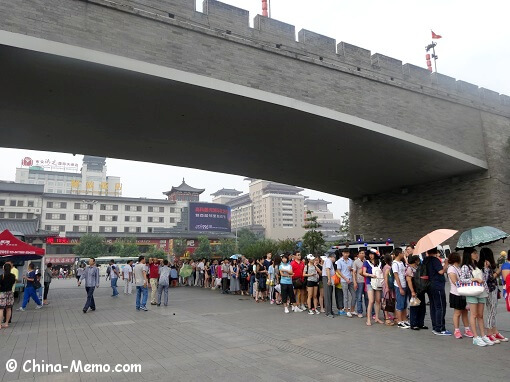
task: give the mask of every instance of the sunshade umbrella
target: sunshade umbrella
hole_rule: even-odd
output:
[[[426,235],[419,240],[414,249],[413,254],[418,255],[436,247],[445,241],[450,238],[458,232],[457,230],[445,229],[438,229]]]
[[[185,278],[190,276],[192,273],[192,268],[190,265],[186,264],[184,264],[181,269],[179,273],[180,275],[181,276]]]
[[[230,256],[230,260],[231,259],[237,260],[239,257],[239,255],[238,254],[233,254],[235,255]]]
[[[481,227],[473,228],[462,233],[457,243],[456,248],[458,249],[471,248],[471,247],[487,245],[502,239],[509,237],[510,235],[496,228],[489,226],[485,226]]]

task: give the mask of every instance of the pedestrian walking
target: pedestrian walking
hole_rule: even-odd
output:
[[[117,289],[117,285],[119,274],[120,273],[117,265],[116,265],[114,260],[110,260],[110,267],[111,271],[110,272],[110,276],[112,292],[112,297],[117,297],[119,293]]]
[[[84,269],[81,263],[80,263],[77,269],[76,268],[76,272],[77,286],[78,286],[80,279],[83,273]]]
[[[37,286],[36,278],[35,267],[33,263],[28,264],[28,272],[22,277],[26,282],[22,306],[17,310],[24,311],[31,297],[36,304],[36,309],[39,309],[43,307],[42,303],[38,297],[36,293],[36,289],[40,288],[40,284]]]
[[[16,294],[20,292],[15,292],[16,284],[20,282],[19,277],[19,273],[18,269],[14,266],[13,262],[9,260],[4,264],[9,264],[11,268],[10,271],[15,277],[15,284],[13,284],[12,288],[13,296],[16,297]],[[6,310],[3,310],[3,312],[2,323],[6,323],[10,324],[12,321],[14,308],[11,308],[11,314],[9,319],[7,319],[6,314]]]
[[[157,291],[157,306],[159,307],[161,304],[161,297],[164,292],[164,306],[168,306],[168,292],[170,281],[170,269],[168,266],[169,261],[166,258],[163,262],[163,266],[159,268],[159,277]]]
[[[132,294],[133,276],[133,270],[132,266],[133,260],[129,260],[126,265],[122,268],[122,277],[124,281],[124,294],[130,295]]]
[[[99,287],[99,270],[96,266],[95,258],[89,258],[89,265],[85,268],[83,273],[80,279],[78,286],[80,286],[82,281],[85,280],[85,289],[87,293],[87,299],[85,305],[83,309],[83,313],[87,313],[89,307],[92,311],[96,311],[96,307],[94,297],[94,293],[95,289]]]
[[[48,294],[53,275],[52,270],[52,263],[48,263],[44,274],[44,285],[43,304],[46,305],[48,304],[47,298]]]
[[[139,256],[138,262],[135,266],[134,271],[134,276],[136,288],[136,301],[135,306],[137,311],[141,310],[146,311],[148,310],[146,306],[148,295],[148,282],[147,276],[148,270],[145,264],[146,261],[144,256]]]

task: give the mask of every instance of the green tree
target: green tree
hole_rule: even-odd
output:
[[[108,247],[104,237],[98,235],[92,234],[86,234],[80,238],[80,243],[73,248],[73,253],[80,257],[91,257],[95,258],[101,256],[107,255]]]
[[[152,245],[147,253],[147,257],[151,258],[166,259],[167,259],[167,255],[164,250],[161,249],[156,247],[155,245]]]
[[[340,231],[349,234],[350,232],[350,225],[349,212],[345,212],[343,216],[341,218],[341,226]]]
[[[244,229],[239,230],[237,234],[238,242],[238,251],[243,254],[245,254],[244,253],[248,247],[260,240],[259,239],[255,233],[246,228],[242,228]]]
[[[271,252],[272,253],[276,253],[278,247],[276,241],[268,239],[263,239],[255,242],[250,245],[244,250],[243,254],[248,258],[255,258],[253,259],[264,257],[267,253]]]
[[[298,241],[291,239],[285,239],[283,240],[278,240],[277,245],[277,250],[281,253],[288,252],[292,252],[296,250]]]
[[[313,216],[312,211],[308,210],[306,213],[305,223],[304,228],[308,230],[303,237],[303,246],[305,251],[311,253],[316,253],[321,252],[323,248],[325,243],[324,237],[322,232],[317,230],[321,225],[317,221],[317,216]]]
[[[139,256],[140,252],[138,246],[134,237],[129,237],[124,239],[115,241],[111,248],[111,253],[116,256],[125,257],[134,257]]]
[[[177,238],[178,239],[173,239],[173,248],[172,246],[173,255],[177,256],[181,256],[185,254],[187,246],[186,245],[186,241],[185,239]]]
[[[235,240],[231,239],[222,239],[217,247],[218,247],[218,255],[222,256],[223,258],[228,257],[236,253],[236,245]]]
[[[199,236],[198,239],[199,243],[198,247],[193,254],[193,258],[196,259],[207,258],[209,259],[211,257],[212,251],[211,247],[210,242],[207,236]]]

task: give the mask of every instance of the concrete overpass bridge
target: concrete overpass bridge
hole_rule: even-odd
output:
[[[0,133],[2,146],[89,154],[205,169],[274,180],[350,197],[352,233],[373,237],[388,236],[400,241],[415,239],[426,231],[440,226],[461,228],[491,223],[510,231],[510,221],[504,208],[510,201],[510,97],[402,62],[307,30],[300,30],[296,41],[295,26],[257,15],[251,29],[248,12],[214,0],[204,0],[204,13],[195,11],[195,0],[16,0],[0,2],[0,71],[3,75],[0,103]]]

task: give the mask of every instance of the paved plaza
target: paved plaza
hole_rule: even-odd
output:
[[[134,296],[121,295],[111,298],[111,289],[104,284],[95,293],[97,310],[82,314],[86,291],[73,280],[53,280],[49,296],[50,304],[39,311],[30,303],[26,312],[14,312],[14,321],[10,328],[0,330],[0,381],[156,381],[380,381],[502,381],[508,379],[508,357],[510,353],[510,343],[481,348],[473,346],[471,340],[435,336],[429,331],[417,332],[379,325],[366,327],[364,319],[341,317],[332,319],[300,313],[283,314],[283,308],[264,303],[256,304],[252,299],[240,296],[222,295],[217,291],[186,287],[171,289],[169,307],[149,306],[149,312],[135,311]],[[33,358],[37,363],[71,365],[72,361],[95,364],[140,364],[142,373],[76,373],[20,372],[20,365]],[[510,337],[510,316],[501,302],[497,319],[502,333]],[[16,359],[19,368],[14,372],[6,372],[6,361]],[[448,310],[447,327],[451,329],[451,309]]]

